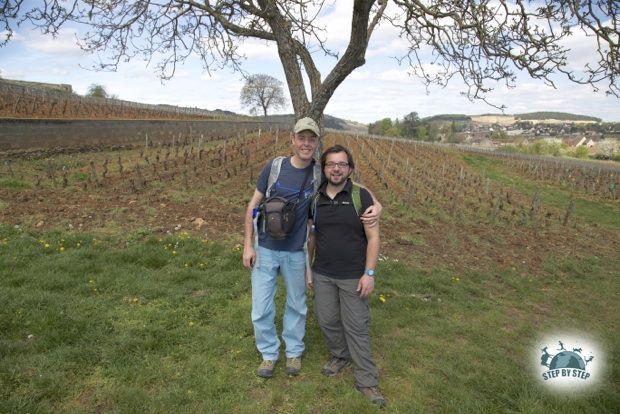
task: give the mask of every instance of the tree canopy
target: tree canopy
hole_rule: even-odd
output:
[[[106,60],[99,65],[101,69],[114,69],[121,62],[137,57],[156,62],[160,74],[164,79],[174,76],[176,66],[192,56],[199,56],[206,70],[227,66],[239,69],[242,58],[238,52],[240,43],[249,37],[275,43],[283,68],[296,117],[310,116],[320,120],[326,105],[339,85],[357,68],[363,65],[369,41],[378,24],[393,24],[410,46],[408,53],[400,58],[426,84],[446,85],[453,77],[461,78],[466,84],[465,94],[472,99],[486,99],[487,93],[501,82],[513,86],[520,71],[553,86],[558,75],[616,96],[620,95],[618,76],[620,72],[618,13],[620,3],[613,1],[553,0],[353,0],[349,42],[343,53],[336,53],[326,46],[330,28],[322,27],[318,18],[327,6],[325,0],[161,0],[157,2],[140,0],[39,0],[35,2],[7,0],[0,7],[0,28],[7,42],[18,24],[27,22],[54,36],[66,23],[81,23],[90,29],[80,37],[83,50],[102,52]],[[567,41],[583,34],[592,37],[596,57],[583,65],[573,61]],[[334,67],[323,77],[314,61],[315,53],[324,53],[335,58]],[[303,84],[307,76],[309,91]]]
[[[256,74],[248,77],[242,89],[240,98],[243,106],[250,108],[251,113],[255,115],[258,111],[262,111],[263,116],[267,116],[268,109],[272,108],[274,109],[283,108],[287,105],[284,95],[282,82],[275,78],[265,74]]]
[[[97,84],[91,84],[88,89],[86,96],[104,98],[108,98],[109,96],[107,91],[103,85]]]

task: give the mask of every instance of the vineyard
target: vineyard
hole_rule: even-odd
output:
[[[320,372],[328,353],[315,317],[313,300],[309,300],[302,373],[293,379],[285,375],[282,362],[270,381],[255,376],[258,359],[250,315],[252,302],[249,271],[241,265],[243,217],[261,168],[274,156],[290,153],[290,131],[264,128],[235,131],[222,137],[177,136],[110,147],[101,145],[80,153],[67,148],[15,154],[0,164],[0,263],[1,267],[0,312],[0,412],[372,412],[354,387],[351,369],[328,381]],[[616,412],[620,404],[617,365],[613,365],[578,399],[550,392],[537,381],[533,367],[540,359],[539,335],[569,328],[597,339],[609,357],[617,353],[620,343],[613,327],[618,326],[619,305],[617,300],[620,241],[620,202],[607,186],[618,182],[617,171],[598,169],[599,163],[549,165],[545,160],[489,156],[444,146],[328,132],[323,141],[323,148],[339,143],[351,149],[356,162],[355,179],[369,187],[384,206],[380,223],[381,243],[376,290],[370,297],[373,356],[380,370],[380,388],[393,412],[442,412],[453,413],[538,412],[553,413]],[[275,297],[279,320],[286,301],[282,288]]]
[[[272,156],[289,153],[290,132],[259,130],[222,139],[206,140],[194,137],[173,138],[132,148],[108,149],[82,154],[61,154],[43,158],[6,160],[2,170],[0,194],[3,205],[0,214],[4,222],[47,228],[57,226],[81,229],[99,229],[111,226],[126,229],[149,229],[159,232],[173,232],[180,229],[240,239],[244,211],[259,171]],[[352,149],[358,167],[353,177],[373,190],[387,209],[382,223],[384,248],[393,256],[427,263],[461,267],[489,266],[494,263],[536,267],[545,253],[551,251],[577,255],[589,247],[595,237],[609,237],[604,228],[593,232],[580,218],[573,198],[561,205],[547,205],[538,190],[529,195],[494,180],[469,165],[459,151],[423,143],[385,140],[331,133],[324,139],[324,147],[340,142]],[[596,197],[617,202],[617,194],[609,188],[618,184],[618,173],[610,171],[603,173],[566,165],[554,169],[535,161],[508,161],[521,175],[535,174],[538,179],[571,184],[577,197]]]
[[[486,150],[469,146],[457,146],[464,151],[481,153],[491,157],[502,159],[506,165],[519,172],[523,177],[540,182],[554,184],[570,190],[598,196],[604,199],[617,200],[620,195],[619,191],[620,181],[620,168],[616,163],[583,161],[567,158],[560,159],[541,156],[509,153]]]
[[[109,99],[93,97],[84,97],[63,91],[46,89],[11,83],[0,79],[0,117],[13,118],[82,119],[123,119],[202,120],[228,118],[211,111],[195,108],[187,108],[168,105],[151,105],[115,99]]]

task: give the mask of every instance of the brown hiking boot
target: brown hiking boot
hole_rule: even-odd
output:
[[[361,387],[355,386],[365,397],[369,402],[376,405],[381,408],[386,406],[386,401],[379,392],[376,387]]]
[[[350,364],[350,360],[336,357],[332,355],[331,358],[323,365],[321,373],[329,377],[332,377],[338,374],[342,369],[346,367]]]
[[[276,363],[276,361],[274,360],[263,360],[259,367],[257,371],[257,375],[260,377],[265,378],[270,378],[273,376]]]
[[[298,375],[301,369],[301,358],[299,357],[295,357],[293,358],[287,358],[286,362],[285,371],[288,375],[293,376],[294,376]]]

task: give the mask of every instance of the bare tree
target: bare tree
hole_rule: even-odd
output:
[[[99,84],[91,84],[88,89],[86,96],[94,97],[105,98],[109,97],[108,93],[104,86]]]
[[[104,52],[108,60],[100,64],[99,69],[115,69],[120,62],[136,57],[156,60],[162,78],[172,78],[177,64],[194,55],[199,55],[206,70],[229,65],[238,70],[242,57],[238,53],[239,44],[246,38],[256,38],[275,43],[285,74],[296,117],[310,116],[320,121],[325,107],[336,89],[351,72],[364,64],[368,42],[378,24],[386,20],[400,29],[400,36],[410,43],[409,53],[402,58],[425,83],[444,85],[455,76],[462,78],[468,88],[464,93],[472,99],[484,99],[500,80],[513,86],[520,71],[552,85],[558,74],[574,82],[586,84],[616,96],[620,95],[618,76],[620,72],[619,54],[618,2],[609,0],[586,1],[576,0],[353,0],[349,43],[341,55],[326,48],[327,30],[317,22],[326,0],[162,0],[158,1],[134,0],[40,0],[29,5],[19,0],[7,0],[0,7],[0,27],[7,41],[17,24],[27,21],[53,36],[69,21],[87,25],[91,30],[80,39],[83,50]],[[593,38],[597,56],[583,67],[577,67],[572,61],[566,41],[580,33]],[[336,64],[324,78],[312,58],[317,51],[335,57]],[[303,71],[309,80],[309,91],[304,87]]]
[[[261,109],[265,118],[269,108],[277,109],[286,107],[286,100],[284,96],[282,82],[275,78],[265,74],[256,74],[248,77],[242,89],[240,98],[242,106],[249,107],[252,114],[256,114]]]

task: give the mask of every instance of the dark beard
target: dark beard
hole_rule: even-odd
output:
[[[343,173],[342,180],[338,183],[332,182],[329,176],[326,176],[326,179],[328,183],[334,186],[337,186],[342,184],[346,182],[349,177],[350,177],[351,173],[347,174],[349,175],[344,175]]]

